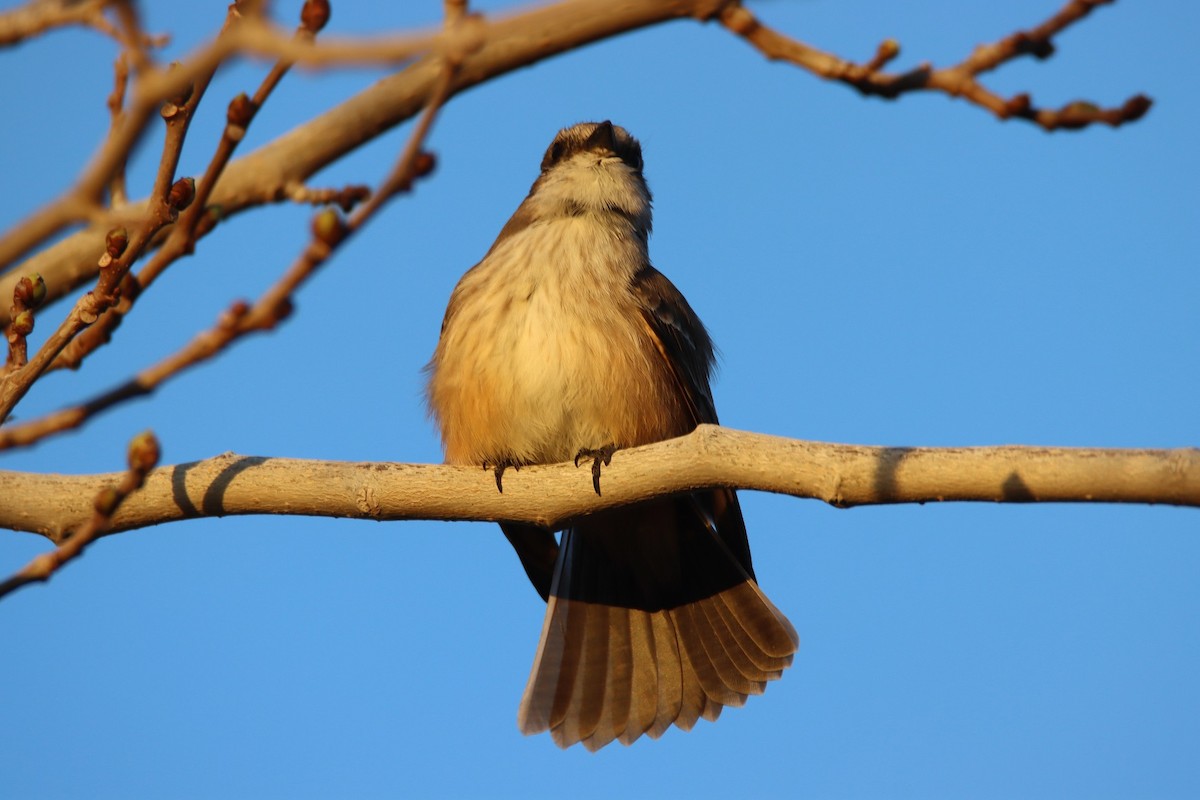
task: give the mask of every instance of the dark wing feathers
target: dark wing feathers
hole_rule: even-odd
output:
[[[680,396],[686,398],[695,425],[707,423],[716,424],[718,420],[710,388],[710,379],[715,360],[714,348],[706,329],[678,289],[661,273],[648,265],[633,277],[632,289],[639,302],[640,308],[666,363],[669,367]]]
[[[525,734],[549,730],[555,742],[564,747],[579,742],[592,751],[616,739],[628,744],[645,734],[655,739],[673,725],[688,731],[698,719],[716,720],[725,705],[741,706],[750,694],[758,694],[790,664],[798,643],[795,631],[755,584],[746,534],[735,492],[721,489],[659,499],[586,517],[564,533],[553,572],[541,641],[519,711],[519,726]],[[717,423],[709,382],[714,350],[706,330],[676,288],[656,270],[646,267],[634,278],[633,287],[645,324],[694,423]],[[551,551],[544,539],[506,524],[508,537],[527,546],[521,560],[540,593],[546,585],[546,562]]]

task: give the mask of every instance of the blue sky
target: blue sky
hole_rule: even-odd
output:
[[[109,537],[53,579],[0,603],[0,781],[14,797],[519,797],[555,792],[576,797],[1193,797],[1200,793],[1200,521],[1195,510],[1130,506],[957,504],[836,510],[815,502],[745,492],[743,503],[761,585],[799,630],[802,648],[785,678],[716,723],[592,755],[518,734],[515,713],[540,630],[543,609],[495,525],[270,518],[203,520]],[[680,22],[627,36],[520,71],[454,99],[432,134],[439,172],[390,206],[297,297],[298,312],[286,325],[73,434],[0,458],[2,469],[91,472],[119,470],[128,438],[148,426],[161,437],[165,464],[235,453],[349,460],[440,461],[439,443],[423,408],[421,368],[432,352],[447,295],[524,196],[553,132],[577,120],[610,118],[640,137],[657,206],[651,255],[707,323],[723,352],[715,399],[725,425],[786,436],[864,444],[1173,447],[1200,445],[1199,203],[1195,89],[1200,8],[1182,0],[1145,4],[1124,0],[1068,31],[1049,62],[1019,61],[987,78],[1002,94],[1030,91],[1045,106],[1086,98],[1111,105],[1144,91],[1157,105],[1135,126],[1050,135],[938,95],[876,101],[765,59],[717,26]],[[238,217],[165,275],[108,347],[79,373],[47,377],[18,410],[26,419],[97,391],[177,348],[236,297],[254,297],[290,263],[306,238],[309,210],[283,206]],[[5,227],[68,186],[105,131],[112,44],[92,33],[62,32],[0,53],[2,107],[0,221]],[[765,22],[846,57],[865,58],[889,35],[905,47],[898,64],[957,61],[976,44],[1042,21],[1058,2],[804,2],[752,4]],[[247,152],[379,77],[369,71],[290,76],[250,129]],[[263,66],[245,63],[219,76],[183,157],[184,174],[204,169],[229,96],[255,87]],[[331,31],[383,32],[437,19],[440,2],[335,5]],[[146,2],[150,28],[176,33],[175,56],[218,29],[224,4]],[[405,139],[395,131],[317,176],[316,185],[377,182]],[[0,571],[13,571],[46,545],[34,536],[0,535]],[[158,142],[146,141],[131,174],[131,194],[146,193]]]

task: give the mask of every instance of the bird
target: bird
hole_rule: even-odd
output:
[[[640,143],[628,131],[608,121],[578,123],[559,131],[545,152],[536,181],[481,260],[461,277],[450,297],[435,352],[427,367],[427,401],[440,431],[446,462],[492,469],[498,491],[507,468],[591,459],[594,491],[600,492],[600,471],[616,451],[688,434],[701,424],[718,422],[710,385],[715,358],[711,337],[683,295],[650,261],[651,203]],[[500,524],[535,590],[547,604],[541,636],[518,712],[518,728],[527,735],[547,731],[560,748],[580,743],[592,752],[616,740],[627,745],[644,735],[658,739],[671,725],[690,731],[699,718],[715,721],[725,706],[741,706],[789,667],[800,642],[794,627],[757,586],[738,497],[732,489],[717,488],[664,497],[585,516],[560,533],[530,524]]]

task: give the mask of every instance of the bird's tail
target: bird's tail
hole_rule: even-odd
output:
[[[590,517],[563,534],[541,638],[518,714],[519,727],[526,735],[548,730],[561,748],[580,742],[593,751],[616,739],[628,745],[645,733],[655,739],[673,724],[688,731],[700,717],[715,721],[724,706],[741,706],[750,694],[759,694],[790,665],[799,642],[795,630],[755,583],[735,495],[724,490],[659,500]]]

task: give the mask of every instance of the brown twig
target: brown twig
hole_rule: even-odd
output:
[[[169,41],[169,36],[155,36],[147,34],[143,29],[137,7],[132,0],[110,0],[121,28],[120,40],[134,70],[139,73],[154,65],[147,48],[164,47]]]
[[[0,14],[0,47],[12,45],[59,27],[78,25],[89,27],[114,38],[119,38],[118,32],[104,16],[103,11],[109,0],[33,0],[23,6]]]
[[[118,483],[102,489],[95,495],[92,505],[93,510],[90,519],[73,532],[54,550],[37,556],[18,572],[0,583],[0,599],[29,583],[47,581],[63,565],[80,556],[86,547],[97,538],[110,526],[113,517],[127,497],[142,487],[148,474],[158,463],[160,456],[159,443],[152,432],[147,431],[133,438],[128,449],[128,468]]]
[[[100,274],[95,288],[81,297],[71,311],[28,363],[0,376],[0,425],[5,421],[15,406],[60,353],[79,332],[96,322],[101,314],[116,303],[120,296],[120,286],[136,257],[161,227],[176,218],[180,210],[186,208],[194,196],[194,181],[182,178],[173,185],[164,203],[156,206],[152,215],[131,235],[124,229],[110,230],[105,252],[98,261]]]
[[[165,95],[167,81],[183,79],[235,52],[291,59],[309,65],[398,62],[426,52],[466,52],[455,86],[457,92],[568,50],[626,32],[685,17],[707,20],[730,14],[731,0],[644,0],[635,4],[614,4],[607,0],[562,0],[556,3],[485,21],[472,16],[456,31],[336,41],[324,37],[320,43],[299,42],[256,20],[245,20],[228,36],[201,49],[184,61],[184,73],[172,76],[159,69],[144,82],[144,93]],[[250,154],[231,162],[211,198],[226,217],[280,199],[286,187],[302,183],[322,168],[415,114],[427,99],[437,79],[439,58],[432,54]],[[50,299],[59,298],[92,277],[80,267],[108,228],[127,223],[127,215],[103,211],[79,199],[87,194],[69,193],[19,224],[0,240],[0,268],[11,262],[66,223],[91,218],[93,225],[32,257],[10,275],[0,276],[0,294],[9,291],[16,274],[36,270],[46,277]],[[762,49],[773,58],[769,43],[777,47],[780,57],[810,59],[813,73],[837,77],[839,70],[864,69],[758,26]],[[122,142],[106,145],[81,176],[82,183],[109,167],[104,158]],[[1085,106],[1076,106],[1074,112],[1059,114],[1059,123],[1097,116]],[[1010,107],[997,98],[997,113],[1024,114],[1019,101]],[[1140,101],[1114,113],[1127,121],[1136,117]],[[927,69],[905,73],[918,83],[927,80]],[[132,141],[133,118],[123,129],[122,141]],[[892,76],[891,89],[903,88],[903,76]],[[136,98],[131,113],[138,110]]]
[[[32,0],[25,5],[0,14],[0,47],[13,45],[56,28],[74,25],[89,27],[126,45],[132,44],[139,49],[166,45],[167,37],[147,34],[139,27],[126,24],[130,19],[136,19],[136,13],[129,0]],[[115,6],[124,30],[117,29],[104,15],[106,6]]]
[[[120,302],[107,309],[96,325],[75,338],[56,358],[49,369],[77,369],[88,355],[108,342],[136,300],[164,270],[182,256],[193,252],[197,235],[211,230],[218,212],[208,208],[207,202],[216,184],[255,115],[291,67],[291,62],[281,61],[273,65],[251,99],[242,93],[233,99],[227,108],[227,124],[203,176],[196,186],[195,200],[180,215],[166,239],[149,262],[138,272],[136,278],[128,278]],[[167,123],[167,137],[154,192],[176,169],[189,122],[215,72],[209,71],[177,98],[164,104],[162,113]],[[306,0],[295,37],[312,39],[329,18],[328,0]],[[227,35],[231,26],[239,21],[243,9],[231,5],[223,35]]]
[[[287,199],[297,203],[309,205],[334,205],[339,207],[348,214],[356,206],[371,195],[370,187],[363,185],[350,185],[339,188],[315,188],[309,187],[300,182],[294,182],[284,187],[284,194]]]
[[[1076,101],[1056,110],[1034,107],[1028,93],[1005,99],[987,89],[977,80],[978,76],[1025,54],[1044,60],[1054,52],[1053,37],[1100,6],[1116,0],[1070,0],[1059,12],[1037,27],[1015,33],[994,43],[977,47],[973,53],[959,64],[941,70],[925,64],[904,73],[887,73],[881,69],[899,53],[899,46],[893,39],[882,43],[873,58],[865,64],[856,64],[783,35],[764,25],[749,11],[738,4],[726,5],[719,17],[724,26],[750,43],[768,58],[788,61],[826,79],[845,83],[865,95],[893,99],[910,92],[935,91],[962,98],[989,111],[1001,119],[1019,118],[1034,122],[1047,131],[1059,129],[1074,130],[1098,123],[1116,126],[1139,119],[1149,110],[1152,101],[1144,95],[1133,96],[1120,107],[1106,109],[1085,101]]]
[[[8,355],[5,366],[0,371],[0,376],[22,367],[27,363],[27,336],[33,331],[35,322],[34,311],[45,301],[46,287],[41,275],[35,274],[21,277],[14,290],[7,336],[8,344]]]
[[[14,245],[17,251],[0,258],[2,265],[70,225],[94,219],[102,213],[101,202],[105,189],[113,190],[115,197],[124,197],[123,174],[128,156],[150,118],[154,99],[142,99],[129,113],[113,114],[113,123],[100,153],[93,161],[91,170],[86,170],[71,190],[37,211],[0,238],[0,252]],[[0,46],[16,42],[54,27],[69,24],[85,24],[113,37],[123,46],[122,56],[129,58],[135,72],[153,74],[146,49],[166,44],[167,37],[149,35],[141,28],[136,11],[129,0],[83,0],[77,3],[66,0],[36,1],[0,16]],[[123,71],[128,65],[118,58],[117,89],[109,103],[124,102],[126,76]],[[114,6],[121,27],[114,26],[103,14],[105,6]]]
[[[127,400],[149,394],[168,379],[215,356],[235,341],[251,333],[270,331],[291,314],[294,292],[317,270],[350,235],[358,230],[393,196],[410,190],[415,180],[430,174],[434,167],[434,157],[422,149],[437,113],[450,95],[456,66],[449,62],[427,108],[418,122],[394,168],[367,202],[363,204],[345,221],[330,208],[314,217],[312,240],[289,270],[252,305],[238,301],[223,313],[214,327],[199,334],[185,347],[126,382],[82,404],[20,424],[0,427],[0,450],[29,445],[50,435],[77,427],[96,414]],[[4,389],[0,383],[0,401]]]
[[[183,84],[175,94],[167,96],[160,109],[160,113],[166,124],[166,133],[159,166],[151,196],[151,205],[158,198],[164,196],[174,181],[184,142],[195,112],[203,98],[220,64],[214,64],[208,69],[201,71],[191,80]],[[229,6],[221,31],[217,34],[217,43],[227,37],[240,18],[238,7],[235,2]],[[184,72],[183,66],[173,62],[169,71]]]
[[[145,289],[162,270],[171,253],[191,253],[194,247],[196,228],[207,209],[207,203],[220,177],[255,116],[294,63],[286,59],[275,62],[251,98],[242,93],[232,100],[227,109],[227,122],[215,151],[198,186],[196,203],[182,214],[156,259],[150,262],[139,274],[139,281]],[[323,28],[329,17],[329,0],[306,0],[301,12],[301,22],[294,34],[297,39],[310,40]]]
[[[448,29],[460,24],[468,17],[468,0],[443,0],[444,26]]]
[[[124,118],[124,106],[129,76],[129,52],[124,50],[119,53],[114,62],[114,88],[107,101],[111,119],[109,136],[119,128]],[[109,183],[109,193],[110,203],[114,206],[124,205],[127,201],[126,169],[128,153],[115,167]]]
[[[408,60],[431,49],[444,48],[454,51],[471,45],[438,34],[394,37],[373,43],[345,41],[327,49],[282,33],[260,18],[249,18],[218,36],[172,70],[148,68],[135,84],[132,100],[121,127],[105,139],[96,155],[79,176],[72,188],[19,222],[0,238],[0,268],[11,263],[37,245],[70,225],[95,218],[103,214],[99,201],[114,172],[144,133],[155,110],[164,99],[178,95],[188,84],[197,84],[232,56],[243,53],[285,59],[298,63],[391,63]],[[478,31],[468,31],[460,36],[478,42]],[[51,295],[58,296],[56,285],[50,282]]]

